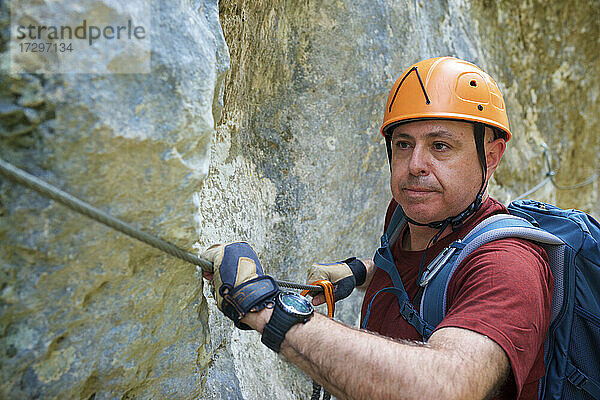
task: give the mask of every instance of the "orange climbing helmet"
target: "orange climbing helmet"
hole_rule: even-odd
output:
[[[387,101],[381,133],[386,136],[390,129],[401,123],[422,119],[449,119],[483,123],[494,128],[502,133],[506,141],[510,140],[511,134],[504,101],[501,92],[492,78],[485,72],[473,64],[463,60],[452,57],[437,57],[418,62],[404,71],[393,86]]]

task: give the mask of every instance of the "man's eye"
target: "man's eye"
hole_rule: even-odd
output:
[[[396,143],[396,147],[398,147],[402,149],[406,149],[410,147],[410,144],[408,142],[402,141],[397,141]]]
[[[436,150],[440,151],[448,149],[448,145],[444,143],[440,142],[437,142],[433,144],[433,148]]]

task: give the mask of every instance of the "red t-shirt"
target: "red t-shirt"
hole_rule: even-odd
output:
[[[503,348],[510,360],[515,384],[503,388],[500,399],[537,399],[539,379],[544,375],[543,346],[549,322],[553,283],[546,253],[541,247],[528,241],[514,238],[507,238],[494,241],[479,247],[463,260],[453,275],[448,286],[446,316],[437,328],[456,327],[468,329],[489,337]],[[379,293],[373,302],[367,329],[392,338],[411,340],[423,340],[417,332],[400,314],[397,298],[393,293]],[[431,262],[435,256],[452,242],[463,237],[482,220],[493,214],[507,213],[506,208],[496,200],[488,198],[477,213],[466,221],[462,228],[441,239],[426,251],[425,265]],[[400,238],[391,249],[403,283],[411,301],[416,296],[418,289],[416,281],[424,251],[402,251]],[[383,288],[393,286],[387,272],[377,268],[366,292],[362,307],[361,322],[374,293]],[[385,225],[386,229],[397,204],[393,199],[388,208]]]

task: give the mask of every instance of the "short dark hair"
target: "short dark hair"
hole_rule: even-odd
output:
[[[494,140],[501,138],[505,141],[507,141],[508,140],[508,136],[506,132],[498,128],[494,127],[492,127],[494,135]]]

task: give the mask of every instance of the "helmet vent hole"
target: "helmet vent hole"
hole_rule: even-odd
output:
[[[482,105],[478,105],[477,107],[479,111],[483,111],[484,107]]]
[[[477,86],[477,82],[475,80],[471,80],[470,83],[471,86],[475,87]]]

